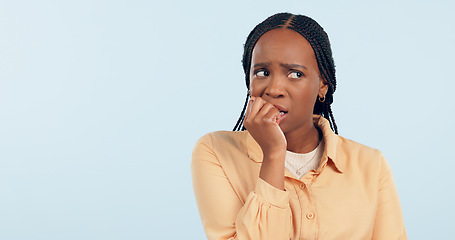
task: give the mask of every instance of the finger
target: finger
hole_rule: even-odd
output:
[[[262,107],[266,102],[262,98],[258,97],[254,99],[248,119],[254,119],[255,117]]]
[[[272,110],[275,108],[276,109],[271,103],[267,102],[261,107],[261,108],[257,114],[256,113],[256,118],[261,119],[265,116]]]
[[[277,119],[279,119],[281,115],[280,116],[280,111],[275,107],[272,105],[273,109],[272,107],[263,117],[263,120],[267,122],[270,122],[277,123]]]
[[[244,122],[244,124],[247,119],[248,119],[251,112],[252,107],[255,99],[253,98],[255,97],[251,97],[248,103],[246,112],[245,113]]]

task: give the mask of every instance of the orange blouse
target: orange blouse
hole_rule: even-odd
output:
[[[216,239],[271,239],[275,240],[288,239],[335,239],[339,240],[376,239],[386,240],[399,239],[407,239],[400,203],[390,167],[380,151],[376,150],[339,136],[332,132],[328,120],[315,114],[314,124],[323,131],[325,145],[325,150],[318,168],[307,172],[301,179],[297,179],[285,169],[285,191],[275,188],[258,177],[262,160],[262,150],[247,131],[239,132],[220,131],[207,134],[196,143],[192,157],[192,173],[194,190],[203,226],[209,240]]]

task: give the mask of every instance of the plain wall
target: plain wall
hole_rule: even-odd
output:
[[[248,34],[254,26],[272,14],[285,11],[307,15],[317,20],[329,34],[337,70],[337,86],[333,108],[340,135],[381,150],[392,167],[401,202],[409,239],[448,239],[454,236],[454,158],[451,153],[454,142],[454,78],[455,6],[452,1],[283,1],[22,1],[0,0],[0,239],[10,240],[29,239],[205,239],[192,190],[190,167],[191,152],[196,140],[207,132],[232,129],[240,113],[246,92],[241,64],[242,48]]]

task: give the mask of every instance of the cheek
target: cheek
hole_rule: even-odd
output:
[[[260,96],[263,91],[264,91],[265,87],[266,86],[261,86],[264,85],[257,82],[259,81],[250,80],[250,91],[252,96]]]
[[[312,99],[315,100],[318,95],[320,86],[320,81],[319,77],[315,76],[312,80],[307,89],[308,89],[307,96]]]
[[[293,93],[295,103],[295,107],[303,111],[308,111],[312,109],[313,109],[316,99],[318,95],[318,88],[317,84],[309,84],[306,86],[302,86],[298,88],[294,88]]]

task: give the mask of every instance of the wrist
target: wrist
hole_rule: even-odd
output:
[[[272,150],[268,150],[264,151],[263,149],[263,157],[265,161],[268,160],[273,161],[277,161],[284,160],[284,159],[286,155],[286,149],[284,148],[282,149]]]
[[[259,175],[259,177],[274,187],[279,189],[284,190],[284,175],[285,167],[284,160],[284,156],[281,158],[272,158],[264,157]]]

